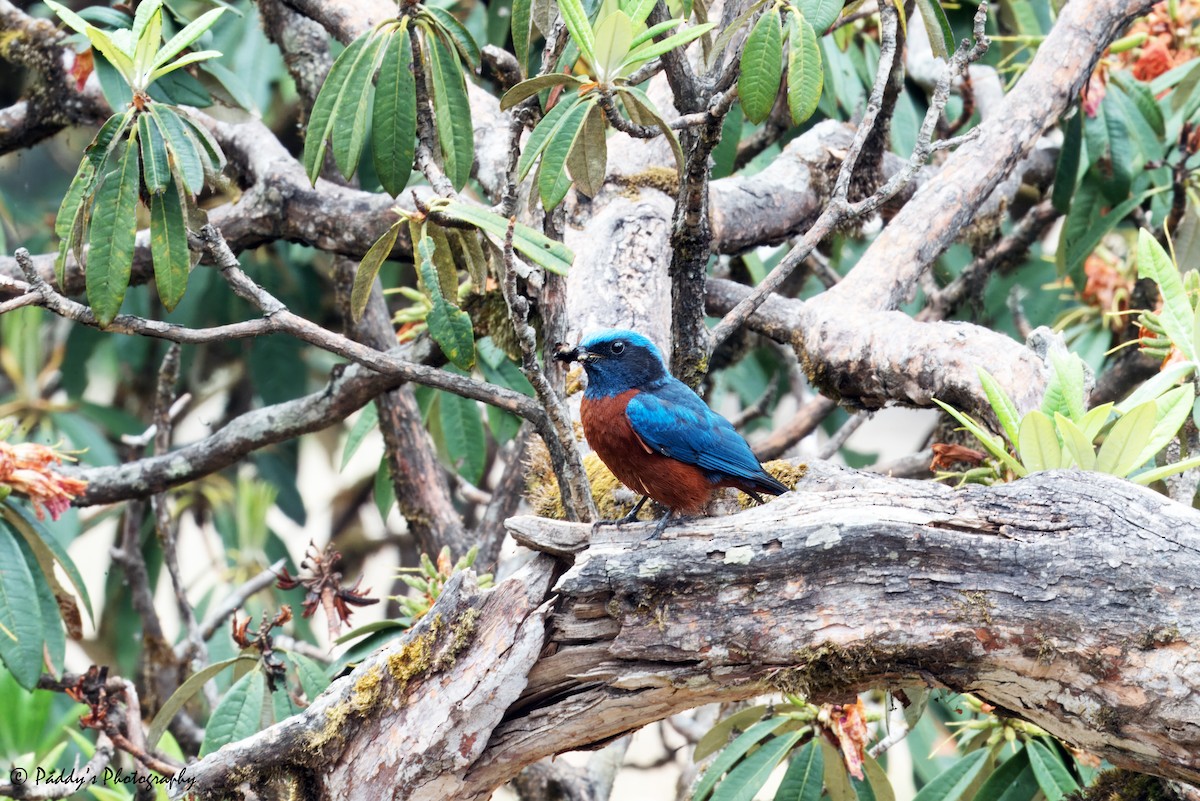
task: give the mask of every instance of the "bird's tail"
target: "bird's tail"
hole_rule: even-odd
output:
[[[755,489],[770,494],[778,496],[788,492],[789,488],[764,470],[754,483]]]

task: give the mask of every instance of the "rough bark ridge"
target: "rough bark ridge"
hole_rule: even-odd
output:
[[[1116,478],[1069,471],[1042,473],[1009,485],[953,490],[942,485],[893,479],[813,463],[795,492],[758,509],[668,530],[661,541],[645,541],[646,525],[589,535],[590,527],[527,517],[510,520],[510,530],[525,544],[575,561],[552,587],[552,559],[543,555],[492,592],[479,593],[458,579],[409,637],[374,656],[322,696],[304,715],[221,750],[187,769],[201,798],[266,783],[303,777],[332,798],[483,799],[523,767],[553,753],[592,746],[700,703],[740,699],[782,688],[824,698],[870,686],[930,683],[970,692],[1120,766],[1192,782],[1200,781],[1200,696],[1195,610],[1200,600],[1200,512]]]

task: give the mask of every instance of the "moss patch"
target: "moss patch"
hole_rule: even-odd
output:
[[[1064,801],[1177,801],[1181,798],[1168,784],[1160,778],[1119,769],[1110,769],[1099,774],[1091,786],[1079,790],[1065,797]]]
[[[763,464],[764,469],[771,475],[785,485],[789,491],[794,490],[797,485],[807,473],[808,467],[807,463],[794,464],[786,460],[773,460]],[[744,510],[758,504],[745,493],[738,493],[738,507]],[[763,499],[768,503],[772,502],[778,496],[762,495]]]
[[[318,752],[328,745],[344,738],[344,730],[350,717],[364,717],[377,703],[380,695],[382,679],[382,674],[377,666],[364,672],[356,681],[350,698],[331,708],[327,714],[322,728],[309,737],[308,750]]]
[[[531,446],[526,483],[526,497],[536,515],[553,519],[566,520],[566,515],[558,485],[545,445],[538,440]],[[623,485],[603,463],[595,453],[589,453],[583,457],[583,466],[601,519],[610,520],[622,517],[632,509],[636,499],[623,490]],[[650,507],[644,507],[639,516],[641,520],[654,520],[654,514]]]
[[[637,200],[640,196],[639,188],[644,187],[656,190],[673,197],[677,194],[679,186],[679,178],[678,173],[674,167],[655,166],[631,175],[615,177],[616,183],[624,188],[621,195],[631,200]]]

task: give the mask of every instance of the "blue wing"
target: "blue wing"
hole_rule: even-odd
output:
[[[697,394],[675,378],[667,378],[644,389],[630,399],[626,408],[626,414],[634,430],[647,446],[664,455],[702,468],[714,482],[738,477],[752,484],[774,481],[763,469],[747,443],[726,419],[711,410]]]

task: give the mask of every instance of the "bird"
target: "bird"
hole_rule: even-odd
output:
[[[671,375],[658,348],[647,337],[629,330],[609,329],[594,333],[574,348],[559,344],[554,359],[581,363],[589,379],[581,404],[581,419],[587,443],[620,481],[642,497],[631,512],[619,520],[601,522],[618,525],[633,521],[648,498],[667,508],[650,538],[657,538],[672,518],[700,515],[718,488],[734,486],[760,503],[765,503],[759,492],[779,496],[789,489],[764,469],[747,443],[728,420],[715,412],[688,386]]]

